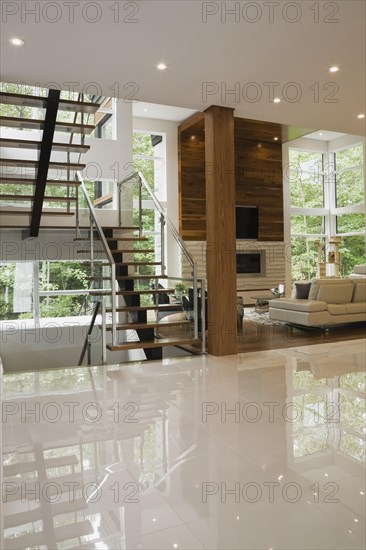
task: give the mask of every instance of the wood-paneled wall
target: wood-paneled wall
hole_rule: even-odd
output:
[[[283,241],[282,146],[282,137],[284,128],[278,124],[235,118],[234,134],[235,140],[235,162],[236,204],[259,207],[259,241]],[[205,146],[204,115],[196,115],[192,120],[182,124],[179,129],[179,208],[180,232],[185,240],[201,241],[206,239],[206,204],[205,181]],[[279,139],[274,141],[275,136]]]
[[[178,141],[179,185],[179,227],[180,233],[185,240],[206,240],[206,199],[205,176],[205,152],[204,113],[200,114],[203,115],[185,130],[183,125],[179,128]]]

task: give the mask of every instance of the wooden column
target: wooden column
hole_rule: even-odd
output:
[[[236,251],[235,224],[235,165],[234,142],[234,110],[226,107],[212,106],[205,111],[205,146],[206,168],[206,220],[207,242],[207,275],[208,297],[208,353],[219,356],[237,353],[236,330],[236,319],[237,315],[236,300]]]

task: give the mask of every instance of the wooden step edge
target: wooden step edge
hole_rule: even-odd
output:
[[[44,120],[40,119],[30,119],[19,117],[12,117],[0,116],[0,126],[7,127],[30,128],[43,129],[44,125]],[[66,122],[61,122],[57,121],[56,124],[55,131],[64,131],[70,133],[90,134],[95,128],[95,126],[86,124]]]
[[[125,248],[121,249],[117,248],[116,250],[111,250],[112,255],[113,254],[120,254],[118,253],[125,254],[150,254],[156,251],[152,248],[143,248],[140,250],[137,248]]]
[[[168,279],[168,275],[137,275],[131,274],[133,275],[123,276],[116,276],[116,280],[122,280],[120,281],[131,280],[140,280],[161,279]],[[111,280],[110,276],[97,277],[99,276],[91,276],[86,278],[88,280]]]
[[[140,237],[133,236],[129,237],[105,237],[106,241],[111,241],[120,242],[118,241],[125,242],[135,242],[146,241],[150,240],[146,237]],[[102,240],[98,238],[97,238],[94,240]]]
[[[141,266],[146,265],[161,265],[161,262],[115,262],[115,266],[118,267],[116,266],[139,265]]]
[[[154,338],[154,341],[143,341],[127,342],[122,344],[118,344],[114,345],[110,344],[107,345],[107,349],[113,352],[116,351],[120,351],[136,349],[148,349],[171,346],[191,345],[200,343],[200,339],[184,338],[179,339],[173,338]]]
[[[26,140],[10,138],[0,138],[0,147],[9,148],[40,149],[43,142],[35,140]],[[52,150],[76,152],[86,152],[91,149],[89,145],[64,143],[60,142],[53,142],[52,146]]]
[[[19,106],[24,106],[45,108],[47,104],[48,98],[47,96],[43,96],[23,94],[7,92],[0,92],[0,103],[5,104]],[[59,110],[64,111],[68,111],[82,113],[88,113],[93,114],[100,108],[101,104],[97,103],[74,100],[59,99]]]
[[[167,321],[162,322],[160,321],[155,322],[137,323],[125,323],[116,325],[117,330],[136,330],[157,329],[166,328],[184,325],[190,325],[190,321],[186,319],[182,319],[180,320],[167,322]],[[107,326],[107,331],[112,331],[112,326]]]
[[[161,294],[173,294],[175,291],[175,289],[172,288],[168,289],[152,289],[130,290],[120,290],[114,293],[116,295],[128,296],[137,295]],[[92,295],[111,295],[111,290],[105,290],[101,289],[99,290],[91,290],[90,293]]]
[[[39,162],[38,160],[34,160],[14,159],[0,158],[0,165],[5,166],[15,166],[13,165],[19,166],[38,167]],[[86,167],[86,164],[82,164],[73,162],[67,163],[69,162],[62,162],[50,161],[49,166],[52,170],[52,167],[65,170],[69,169],[82,170]]]
[[[38,181],[33,178],[28,178],[30,179],[24,178],[22,179],[18,178],[10,178],[6,177],[6,178],[0,176],[0,185],[35,185]],[[80,181],[60,180],[47,180],[46,186],[56,185],[59,187],[80,187]]]
[[[5,194],[7,195],[0,195],[0,200],[6,200],[23,201],[21,200],[28,201],[33,201],[34,197],[33,195],[11,195]],[[77,201],[76,197],[63,197],[45,196],[44,199],[45,202],[75,202]]]
[[[181,304],[153,304],[155,305],[143,306],[121,306],[116,308],[116,312],[127,312],[148,311],[152,311],[154,310],[159,311],[163,311],[182,312],[183,310]],[[106,310],[109,314],[112,310],[112,308],[106,308]]]
[[[22,211],[14,210],[0,210],[0,215],[12,215],[10,216],[17,215],[23,215],[28,216],[32,214],[32,210],[26,210]],[[42,216],[74,216],[76,212],[56,212],[42,211]]]
[[[104,231],[113,230],[131,230],[136,231],[140,229],[138,226],[102,226],[102,230]]]

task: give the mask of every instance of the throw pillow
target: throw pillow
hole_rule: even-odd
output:
[[[316,282],[312,281],[308,297],[309,300],[316,300],[317,298],[319,287],[319,286]]]
[[[295,294],[295,298],[298,299],[308,299],[310,289],[311,285],[311,282],[305,283],[300,282],[296,282],[295,285],[296,290]]]

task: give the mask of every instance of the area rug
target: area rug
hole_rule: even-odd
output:
[[[262,325],[283,326],[284,323],[280,321],[272,320],[269,318],[269,313],[267,312],[257,313],[253,307],[249,308],[244,308],[244,322],[248,321],[251,322]]]

